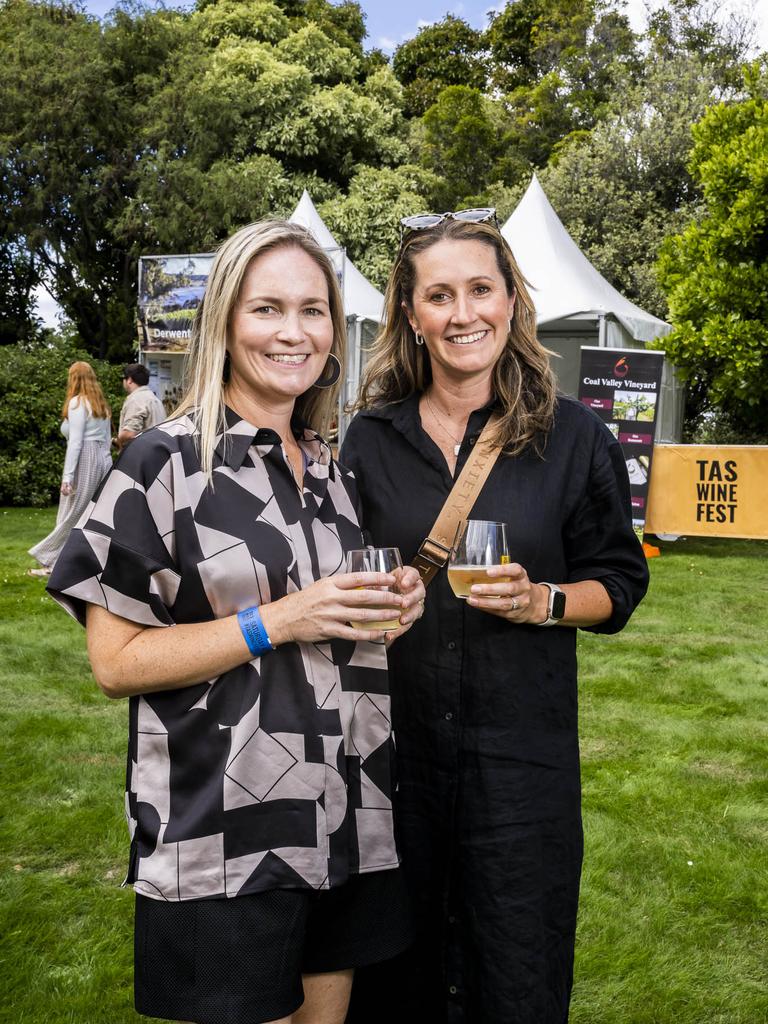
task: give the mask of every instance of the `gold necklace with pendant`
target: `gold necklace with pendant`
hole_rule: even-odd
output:
[[[424,395],[426,402],[434,419],[438,426],[443,432],[447,436],[454,442],[454,455],[458,456],[461,445],[461,439],[457,439],[451,432],[447,430],[439,416],[437,414],[431,402],[427,393],[425,391]]]

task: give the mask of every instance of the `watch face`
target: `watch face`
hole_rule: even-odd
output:
[[[552,594],[551,617],[555,619],[562,619],[565,613],[566,599],[565,594],[560,591],[554,591]]]

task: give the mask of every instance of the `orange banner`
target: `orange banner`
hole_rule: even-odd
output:
[[[649,533],[760,539],[768,539],[768,446],[656,445],[654,449],[645,531]]]

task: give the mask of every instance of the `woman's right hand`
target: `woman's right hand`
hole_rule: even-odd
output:
[[[385,630],[353,628],[349,620],[360,622],[382,620],[382,606],[400,610],[404,598],[395,592],[378,588],[395,586],[396,578],[393,574],[372,572],[340,574],[320,580],[301,590],[260,607],[261,618],[273,645],[290,642],[318,642],[337,638],[355,641],[381,640],[387,635]]]
[[[207,622],[177,625],[170,628],[147,627],[123,618],[97,605],[89,604],[87,608],[87,630],[89,655],[96,680],[107,695],[114,698],[183,687],[210,680],[252,659],[235,614]],[[355,641],[382,640],[387,634],[382,630],[355,629],[350,624],[350,619],[360,622],[382,619],[381,605],[392,606],[397,616],[402,606],[414,597],[413,587],[406,595],[371,588],[395,585],[395,575],[382,573],[352,573],[327,578],[259,608],[263,623],[274,646],[294,641],[315,642],[339,638]]]

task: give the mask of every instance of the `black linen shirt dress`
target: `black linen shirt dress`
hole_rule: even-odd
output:
[[[396,832],[414,907],[418,944],[395,964],[358,980],[349,1022],[440,1020],[478,1024],[564,1024],[568,1015],[582,850],[577,722],[576,629],[513,624],[479,610],[454,597],[443,569],[429,586],[423,618],[390,648],[389,659],[399,784],[395,800]],[[523,564],[533,582],[601,581],[613,601],[613,614],[593,631],[612,634],[622,628],[647,589],[648,573],[643,551],[632,529],[627,474],[620,445],[595,415],[577,401],[561,396],[543,460],[532,452],[498,459],[472,511],[473,518],[506,522],[513,560]],[[401,402],[360,413],[349,427],[340,460],[355,473],[366,527],[374,544],[398,546],[409,562],[439,513],[453,482],[443,455],[421,427],[416,394]],[[492,404],[471,414],[455,468],[458,475],[491,411]]]

